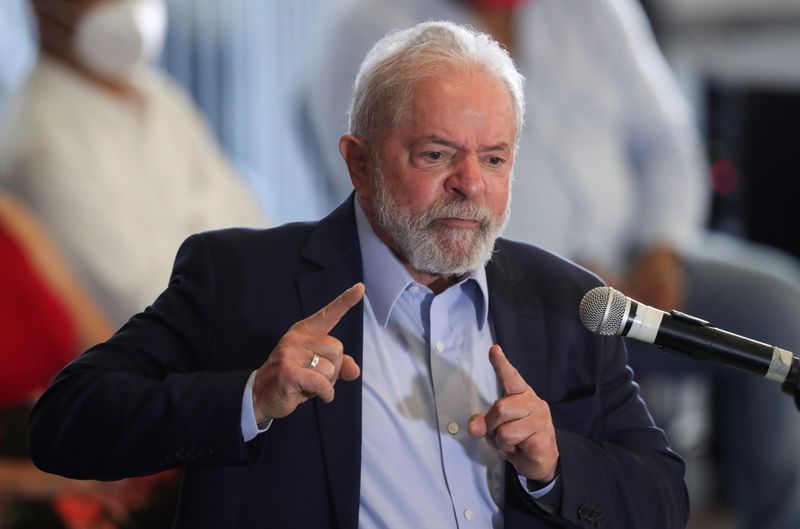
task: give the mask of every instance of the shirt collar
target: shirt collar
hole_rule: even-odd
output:
[[[362,263],[366,293],[377,321],[384,328],[387,324],[391,311],[398,299],[408,287],[415,283],[413,277],[390,249],[375,233],[356,197],[354,201],[356,223],[362,257]],[[471,281],[478,285],[478,295],[468,295],[471,301],[475,304],[478,328],[482,330],[488,318],[488,289],[485,268],[470,272],[457,284],[450,287],[462,286]],[[419,287],[427,289],[423,284]]]

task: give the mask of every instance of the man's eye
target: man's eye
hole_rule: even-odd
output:
[[[490,156],[487,160],[489,164],[494,165],[500,165],[504,163],[505,161],[504,159],[498,156]]]
[[[425,155],[428,159],[436,161],[441,160],[444,158],[444,154],[442,152],[438,151],[432,151],[425,153]]]

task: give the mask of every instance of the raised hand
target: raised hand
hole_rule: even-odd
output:
[[[363,283],[358,283],[345,291],[330,303],[311,316],[294,324],[284,335],[261,367],[257,370],[253,387],[253,402],[256,420],[260,422],[283,417],[293,412],[299,404],[315,396],[330,403],[334,397],[334,383],[340,378],[347,381],[356,379],[361,372],[353,358],[344,353],[343,344],[329,334],[342,317],[363,298],[365,289]]]
[[[559,456],[554,428],[548,404],[537,396],[533,390],[525,381],[514,366],[508,361],[499,345],[493,345],[489,351],[489,359],[503,390],[504,396],[494,402],[487,412],[474,415],[468,423],[468,433],[475,438],[485,437],[515,468],[519,474],[536,481],[549,482],[554,479]]]

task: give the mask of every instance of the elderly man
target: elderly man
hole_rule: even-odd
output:
[[[349,133],[339,141],[356,193],[324,220],[263,231],[232,230],[194,235],[180,249],[169,288],[146,312],[139,314],[106,343],[92,349],[63,371],[38,404],[31,421],[31,444],[35,462],[46,470],[76,477],[111,479],[177,467],[187,468],[177,527],[307,527],[322,528],[473,527],[683,527],[689,514],[682,463],[653,424],[631,378],[621,340],[587,333],[576,318],[579,299],[599,281],[586,271],[540,249],[498,238],[508,213],[512,167],[523,117],[522,79],[501,47],[488,37],[449,23],[427,23],[384,37],[368,54],[357,77]]]

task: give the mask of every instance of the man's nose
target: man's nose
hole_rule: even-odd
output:
[[[483,194],[485,187],[485,183],[480,162],[477,156],[468,155],[464,157],[453,167],[453,171],[446,181],[446,187],[449,192],[456,193],[465,198],[475,198]]]

